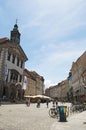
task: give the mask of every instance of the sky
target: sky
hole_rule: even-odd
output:
[[[43,76],[45,81],[44,80],[45,88],[46,88],[50,86],[55,85],[64,80],[67,79],[70,70],[72,65],[72,62],[75,62],[86,50],[86,0],[31,0],[0,0],[0,38],[6,37],[10,38],[10,32],[13,28],[16,22],[16,19],[18,19],[17,22],[19,31],[21,34],[21,40],[20,44],[28,58],[28,60],[25,64],[25,67],[30,71],[36,71],[39,75]]]

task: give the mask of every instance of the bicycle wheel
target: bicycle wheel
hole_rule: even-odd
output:
[[[67,109],[66,111],[66,117],[70,116],[69,115],[69,111]]]
[[[57,109],[57,116],[58,120],[60,116],[59,113],[59,109]]]
[[[49,111],[49,116],[54,118],[57,117],[57,113],[54,111],[56,110],[51,108]]]

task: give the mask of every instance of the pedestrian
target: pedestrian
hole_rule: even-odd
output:
[[[28,100],[28,106],[30,106],[30,97]]]
[[[58,101],[56,99],[56,108],[58,108]]]
[[[39,98],[37,101],[37,108],[41,107],[40,106],[41,100]]]
[[[26,105],[29,106],[30,106],[30,98],[28,99],[27,97],[26,101]]]
[[[26,106],[28,106],[28,99],[26,97]]]
[[[47,109],[49,105],[49,101],[47,99],[46,101]]]
[[[53,103],[52,101],[53,104],[53,107],[55,107],[55,101],[53,99]]]

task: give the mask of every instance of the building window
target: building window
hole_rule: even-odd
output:
[[[21,61],[21,69],[23,66],[23,61]]]
[[[8,55],[7,60],[9,60],[10,62],[11,57],[11,53],[8,52]]]
[[[16,81],[17,83],[18,79],[18,73],[15,72],[17,71],[11,71],[11,75],[10,80],[12,81]]]
[[[17,66],[19,66],[19,58],[17,58]]]
[[[22,81],[22,75],[20,75],[19,83],[20,82]]]
[[[15,63],[15,56],[13,55],[12,59],[12,63]]]

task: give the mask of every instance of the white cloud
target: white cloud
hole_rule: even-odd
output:
[[[47,88],[51,86],[55,85],[57,85],[51,82],[53,81],[50,80],[45,80],[45,88]]]
[[[42,49],[38,49],[33,57],[34,57],[34,60],[31,60],[29,64],[29,61],[27,66],[32,69],[32,68],[37,71],[40,75],[44,76],[45,82],[45,87],[48,87],[54,85],[52,84],[56,84],[62,80],[66,79],[68,76],[68,74],[71,68],[72,62],[77,60],[78,57],[85,51],[86,45],[86,40],[82,40],[84,41],[70,41],[59,44],[49,44],[42,47]]]
[[[61,38],[73,33],[77,31],[76,30],[82,27],[86,26],[86,18],[82,16],[86,14],[85,8],[86,2],[83,0],[72,0],[74,1],[65,0],[59,1],[61,0],[47,1],[42,1],[37,0],[35,3],[33,17],[31,18],[27,15],[27,19],[23,25],[22,26],[23,31],[27,31],[27,33],[31,34],[32,37],[32,33],[28,30],[30,30],[34,28],[33,40],[35,35],[36,38],[35,39],[36,42],[32,44],[40,44],[38,43],[45,40],[47,41],[49,39],[53,40],[57,38]],[[33,8],[31,9],[30,7],[30,11],[33,12]],[[28,9],[27,13],[28,15],[29,10]],[[32,7],[32,2],[31,5]],[[36,26],[36,30],[35,28]]]
[[[37,27],[36,31],[35,29],[34,32],[35,36],[36,34],[36,38],[35,40],[38,41],[50,39],[61,38],[61,37],[71,33],[72,30],[75,31],[75,28],[81,27],[82,25],[86,26],[86,18],[84,17],[85,20],[83,20],[83,14],[85,14],[86,13],[85,9],[86,1],[84,0],[71,0],[73,1],[65,0],[42,0],[44,1],[36,0],[31,1],[29,0],[17,0],[19,1],[11,0],[13,1],[7,0],[8,1],[4,3],[5,7],[3,9],[6,16],[7,14],[7,9],[9,12],[9,16],[12,17],[13,15],[14,19],[18,18],[19,19],[19,23],[21,23],[21,33],[25,34],[24,33],[26,32],[27,34],[30,33],[31,28],[33,28]],[[33,34],[33,38],[34,40],[34,35]],[[36,41],[34,44],[36,43],[37,45]],[[11,14],[12,12],[12,16]],[[17,6],[18,5],[20,6]]]
[[[19,1],[14,0],[10,1],[11,0],[3,0],[0,4],[0,17],[3,27],[1,26],[2,33],[7,31],[8,22],[11,27],[14,26],[11,24],[15,24],[15,19],[18,18],[19,20],[19,24],[18,22],[20,32],[22,36],[21,38],[22,40],[22,44],[21,42],[22,47],[25,51],[26,55],[28,55],[29,60],[26,64],[27,68],[30,68],[40,73],[38,74],[43,74],[45,81],[46,86],[51,85],[54,83],[56,83],[66,77],[69,70],[73,61],[77,59],[85,50],[86,46],[86,38],[85,34],[86,30],[86,16],[85,18],[86,10],[86,0],[34,0],[17,0]],[[7,22],[2,22],[5,21]]]

